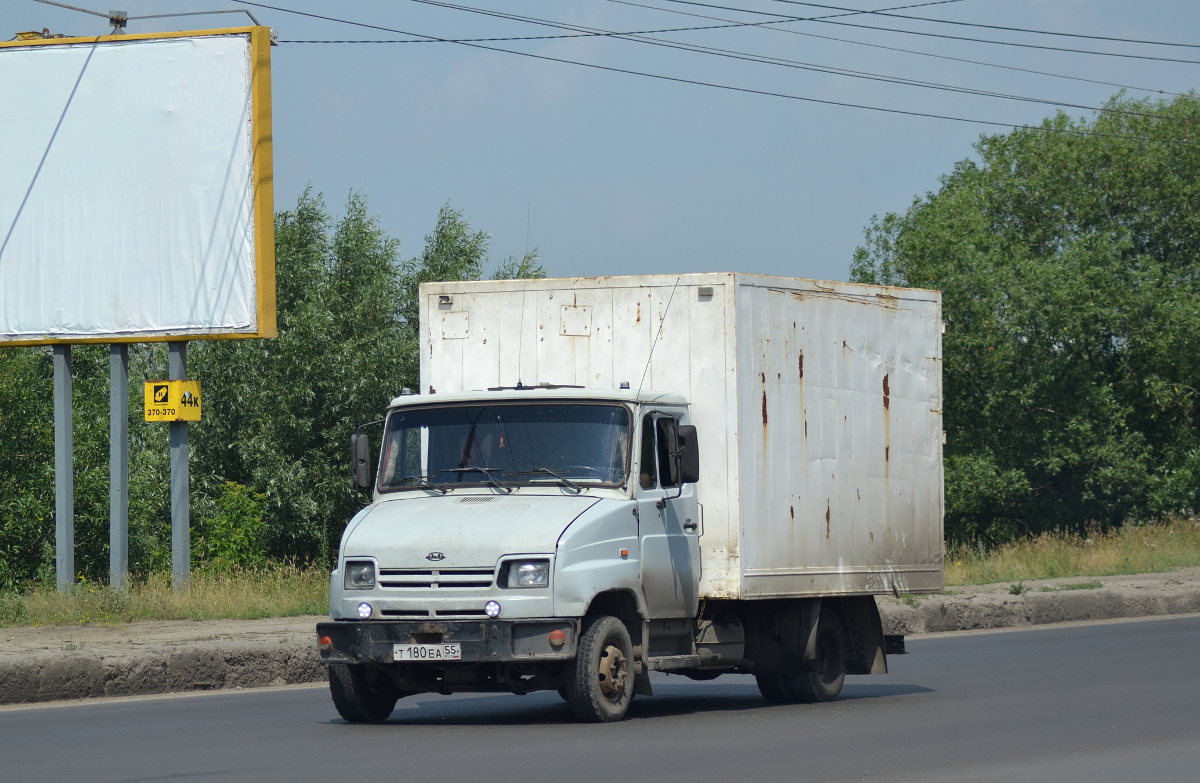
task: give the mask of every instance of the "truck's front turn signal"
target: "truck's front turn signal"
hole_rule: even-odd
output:
[[[555,629],[549,633],[548,638],[549,644],[556,650],[562,648],[566,641],[566,636],[563,630],[559,629]]]

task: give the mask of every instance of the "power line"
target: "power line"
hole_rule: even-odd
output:
[[[853,11],[857,14],[868,14],[902,19],[915,20],[939,24],[953,25],[1012,32],[1020,32],[1051,36],[1161,46],[1200,48],[1200,44],[1169,42],[1051,31],[940,19],[912,15],[889,13],[899,9],[858,10],[795,0],[774,0],[774,2],[840,11]]]
[[[785,18],[751,22],[738,22],[731,20],[721,20],[724,24],[652,29],[619,33],[611,31],[568,35],[518,36],[443,39],[282,39],[279,43],[326,43],[330,44],[385,43],[442,43],[493,42],[559,39],[624,35],[642,35],[740,28],[760,28],[772,25],[790,24],[795,18]],[[934,1],[894,7],[880,10],[895,10],[961,2],[964,0],[932,0]],[[665,12],[698,18],[717,20],[717,18],[669,9],[663,9],[650,6],[639,6]],[[819,19],[858,15],[866,12],[850,12],[807,18]],[[481,13],[519,18],[515,15],[506,15],[502,12],[493,12],[482,9],[471,9]],[[431,5],[445,5],[450,8],[457,7],[440,3],[427,3]],[[624,4],[638,6],[637,2]],[[41,3],[50,0],[36,0]],[[613,3],[622,0],[608,0]]]
[[[1101,111],[1100,107],[1027,97],[908,78],[805,63],[788,59],[754,55],[729,55],[734,58],[769,65],[788,67],[850,78],[859,78],[893,84],[946,91],[976,96],[1020,101],[1062,107]],[[475,43],[555,40],[595,37],[615,37],[637,43],[654,43],[629,37],[632,33],[576,33],[557,35],[438,39],[426,38],[391,39],[280,39],[280,43],[295,44],[427,44],[450,43],[458,44]],[[690,45],[671,46],[668,42],[660,42],[669,47],[702,54],[717,54],[730,51]],[[1160,116],[1151,114],[1108,110],[1135,116]]]
[[[823,35],[775,26],[777,24],[790,24],[793,20],[786,19],[754,23],[744,25],[766,31],[832,41],[866,47],[987,67],[1026,73],[1067,80],[1078,81],[1106,86],[1152,93],[1180,96],[1187,94],[1164,90],[1160,88],[1148,88],[1014,66],[943,55],[934,53]],[[672,14],[717,21],[729,22],[734,21],[725,18],[640,3],[629,0],[604,0],[607,2],[652,10]]]
[[[1199,60],[1191,60],[1124,53],[1105,52],[1049,46],[1037,44],[1011,42],[927,32],[835,21],[827,18],[790,16],[773,12],[764,12],[700,2],[693,0],[663,0],[667,2],[742,13],[777,17],[790,21],[806,21],[909,35],[1013,47],[1082,54],[1109,57],[1190,64],[1200,64]]]
[[[516,55],[542,61],[573,65],[606,72],[619,73],[670,82],[783,99],[917,117],[996,127],[1020,127],[1031,131],[1089,137],[1103,137],[1146,142],[1162,142],[1196,146],[1192,142],[1179,139],[1164,139],[1040,126],[1020,126],[1014,123],[969,118],[829,100],[723,84],[597,64],[450,39],[307,12],[246,0],[235,0],[242,4],[320,20],[449,43],[482,50]]]
[[[834,75],[950,92],[1092,111],[1102,111],[1100,107],[1062,101],[1028,97],[875,73],[825,66],[782,58],[765,56],[715,47],[649,38],[638,32],[624,33],[543,19],[446,2],[442,0],[409,0],[415,3],[554,28],[574,31],[589,36],[599,36],[727,58]],[[1112,109],[1112,113],[1159,117],[1141,112],[1128,112]]]

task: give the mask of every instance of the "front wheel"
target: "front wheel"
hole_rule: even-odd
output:
[[[596,617],[581,636],[576,658],[568,668],[565,685],[567,702],[578,719],[588,722],[612,722],[621,720],[625,715],[632,697],[635,677],[632,645],[628,631],[620,620],[611,616]]]
[[[379,723],[389,717],[402,693],[384,671],[362,665],[344,664],[329,664],[330,691],[335,707],[342,718],[351,723]]]

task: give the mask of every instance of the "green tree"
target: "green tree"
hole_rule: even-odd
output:
[[[1055,527],[1082,528],[1200,508],[1200,368],[1195,361],[1200,340],[1200,146],[1192,140],[1200,121],[1200,98],[1190,95],[1168,100],[1112,99],[1095,118],[1074,120],[1060,113],[1041,127],[981,138],[976,147],[978,159],[963,161],[942,179],[938,191],[916,199],[907,212],[873,220],[853,261],[852,280],[942,290],[948,330],[944,342],[947,531],[952,539],[999,539]]]
[[[548,275],[540,263],[538,251],[535,249],[528,252],[521,257],[510,256],[498,266],[492,276],[494,280],[530,279],[544,279]]]
[[[364,198],[351,195],[343,219],[334,221],[320,198],[306,192],[293,210],[282,212],[275,219],[279,339],[214,341],[194,344],[189,370],[205,384],[205,421],[194,427],[194,472],[245,486],[266,497],[267,552],[276,557],[328,560],[343,526],[356,509],[359,501],[350,490],[346,453],[349,436],[358,424],[376,419],[399,389],[415,345],[398,318],[404,294],[397,277],[399,242],[387,236],[367,210]]]
[[[53,397],[47,391],[52,388],[50,363],[44,352],[21,348],[0,348],[0,447],[0,591],[33,578],[41,565],[48,564],[51,575],[54,537],[53,514]]]

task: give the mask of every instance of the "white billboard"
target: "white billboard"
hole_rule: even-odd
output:
[[[269,29],[260,27],[172,34],[41,40],[0,44],[0,150],[4,150],[4,170],[0,178],[0,343],[116,342],[227,337],[272,337],[276,335],[270,104]]]

